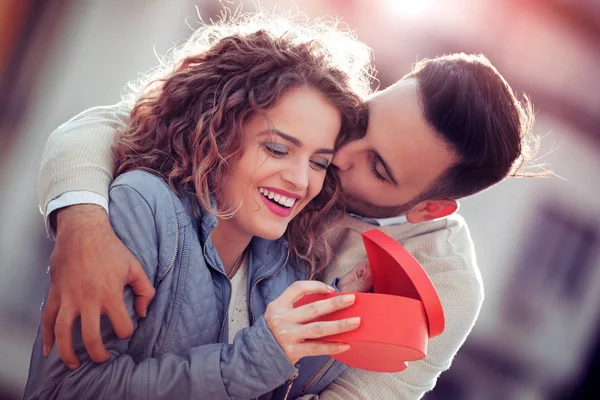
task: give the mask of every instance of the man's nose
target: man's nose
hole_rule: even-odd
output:
[[[289,183],[293,186],[295,190],[300,191],[304,191],[307,189],[309,181],[309,170],[310,166],[308,164],[304,165],[298,164],[291,165],[291,166],[282,171],[281,176],[283,180]]]

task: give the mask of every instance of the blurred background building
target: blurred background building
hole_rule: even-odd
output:
[[[542,159],[560,176],[542,179],[513,179],[462,202],[460,211],[471,228],[486,291],[486,299],[477,325],[451,367],[425,399],[493,400],[498,399],[598,399],[600,380],[600,254],[599,250],[600,216],[600,1],[588,0],[307,0],[299,2],[300,10],[312,17],[326,15],[339,16],[374,49],[374,61],[382,89],[404,75],[418,59],[459,51],[484,53],[518,91],[530,94],[537,111],[536,133],[543,136]],[[155,51],[160,54],[187,37],[198,20],[195,5],[206,22],[223,10],[218,0],[0,0],[0,399],[20,398],[26,380],[31,346],[36,333],[52,242],[47,239],[38,209],[35,185],[41,155],[48,135],[60,124],[87,107],[118,102],[125,83],[156,64]],[[271,10],[276,1],[261,0],[261,6]],[[235,8],[237,1],[225,4]],[[244,9],[254,10],[251,2]]]

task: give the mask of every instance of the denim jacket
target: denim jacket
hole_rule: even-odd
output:
[[[130,287],[125,288],[125,301],[135,328],[134,334],[128,339],[118,339],[106,315],[101,318],[102,338],[112,357],[107,361],[98,365],[90,360],[82,341],[80,324],[77,320],[73,332],[74,349],[81,362],[79,369],[71,371],[63,364],[55,347],[47,358],[42,355],[41,326],[34,344],[28,380],[24,398],[29,399],[252,399],[282,399],[289,388],[289,400],[307,393],[319,393],[345,369],[344,365],[328,357],[307,357],[292,365],[268,328],[263,316],[268,304],[275,299],[293,282],[304,278],[303,272],[289,264],[289,250],[285,240],[270,241],[255,237],[251,242],[248,261],[248,306],[250,327],[242,329],[231,344],[224,343],[228,336],[227,310],[231,294],[231,284],[209,236],[217,224],[217,218],[208,212],[194,218],[189,198],[176,196],[162,179],[143,171],[134,171],[119,176],[110,187],[109,217],[115,233],[139,260],[157,291],[145,318],[139,319],[133,309],[134,295]]]

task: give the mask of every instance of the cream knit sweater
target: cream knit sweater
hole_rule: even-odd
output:
[[[319,396],[321,400],[340,399],[419,399],[426,392],[432,389],[440,373],[449,368],[451,361],[473,327],[483,300],[483,287],[476,263],[474,250],[468,229],[462,217],[455,215],[444,219],[418,224],[406,224],[384,227],[377,227],[353,217],[347,216],[331,236],[336,257],[331,265],[327,267],[323,281],[327,282],[338,276],[342,276],[355,265],[367,259],[361,236],[362,232],[377,228],[395,239],[414,255],[426,271],[437,290],[443,305],[446,325],[443,334],[429,341],[426,359],[409,363],[405,371],[398,373],[374,373],[350,368],[333,383]]]
[[[443,304],[446,321],[446,328],[442,335],[431,340],[428,346],[428,353],[426,359],[410,363],[405,371],[398,373],[375,373],[350,368],[318,396],[321,400],[374,399],[418,399],[433,388],[440,373],[449,368],[453,358],[471,330],[477,318],[483,299],[483,288],[475,257],[474,250],[468,229],[462,217],[455,215],[444,219],[418,224],[405,224],[378,228],[401,243],[417,258],[428,274],[436,288]],[[92,108],[78,115],[55,130],[50,136],[43,156],[38,183],[38,190],[40,209],[44,213],[49,202],[64,193],[70,191],[91,191],[108,198],[108,188],[114,172],[114,162],[110,149],[116,131],[128,123],[130,107],[126,104],[121,103],[113,106]],[[344,275],[355,265],[367,259],[360,233],[376,227],[361,220],[347,216],[331,236],[336,256],[332,264],[327,269],[323,282],[331,282],[335,277]]]

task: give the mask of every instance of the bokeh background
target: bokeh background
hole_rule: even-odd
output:
[[[499,399],[588,399],[599,398],[600,373],[600,238],[600,2],[593,0],[306,0],[298,3],[299,9],[311,17],[327,15],[341,17],[374,51],[374,63],[382,89],[404,75],[418,59],[459,51],[484,53],[515,88],[530,95],[537,110],[536,132],[544,138],[540,161],[548,163],[558,176],[541,179],[512,179],[461,202],[461,211],[471,229],[486,290],[486,299],[475,329],[452,364],[426,399],[494,400]],[[0,399],[20,398],[26,380],[31,346],[37,327],[52,242],[47,238],[37,204],[35,187],[40,158],[48,136],[56,127],[87,107],[117,103],[125,83],[157,64],[154,52],[162,53],[186,38],[199,20],[195,5],[205,21],[220,14],[224,3],[214,0],[0,0]],[[272,10],[276,1],[261,0],[261,6]],[[237,1],[224,4],[234,9]],[[251,2],[243,9],[254,10]],[[284,8],[293,2],[283,1]]]

